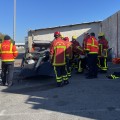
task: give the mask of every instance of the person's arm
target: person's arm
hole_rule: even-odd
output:
[[[16,44],[15,46],[14,44],[12,49],[14,58],[16,58],[18,56],[18,52],[16,48]]]
[[[50,46],[50,60],[52,60],[54,52],[54,47],[53,43],[54,45],[53,41]]]
[[[1,42],[0,44],[0,59],[1,57]]]

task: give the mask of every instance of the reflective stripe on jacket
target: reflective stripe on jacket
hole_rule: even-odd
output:
[[[90,37],[87,41],[87,43],[86,50],[89,51],[89,54],[96,54],[97,53],[98,54],[99,47],[98,46],[98,42],[95,37],[91,36],[93,37]]]
[[[108,50],[109,46],[108,45],[108,41],[104,38],[103,38],[98,41],[99,45],[99,57],[103,56],[106,57],[108,56]]]
[[[4,62],[9,62],[14,61],[14,59],[18,56],[18,52],[15,45],[12,44],[14,43],[10,43],[12,42],[8,40],[4,40],[0,45],[0,52],[1,60]]]
[[[66,42],[61,39],[62,38],[58,38],[56,39],[51,43],[50,50],[50,55],[52,56],[52,60],[53,66],[61,66],[66,64],[66,56],[67,52],[66,54],[67,50],[67,47]]]

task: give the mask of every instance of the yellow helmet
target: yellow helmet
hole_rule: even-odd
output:
[[[62,35],[59,36],[63,39],[64,39],[64,36]]]
[[[77,40],[77,36],[72,36],[72,39]]]
[[[101,32],[97,35],[99,36],[103,36],[106,35],[102,32]]]

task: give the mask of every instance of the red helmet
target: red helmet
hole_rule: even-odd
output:
[[[61,35],[59,31],[57,31],[53,34],[56,35]]]
[[[69,38],[68,37],[64,37],[64,39],[65,41],[69,41]]]

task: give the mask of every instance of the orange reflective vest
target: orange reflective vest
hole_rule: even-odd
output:
[[[66,54],[67,48],[66,42],[61,39],[62,38],[58,38],[56,39],[51,43],[50,50],[50,54],[52,57],[52,62],[53,66],[61,66],[66,64],[66,58],[67,52]]]
[[[2,61],[5,62],[10,62],[14,61],[14,59],[18,56],[18,52],[15,45],[12,44],[14,43],[10,43],[12,42],[8,40],[4,40],[0,45],[0,56]]]
[[[89,51],[89,54],[98,54],[99,49],[98,42],[95,37],[91,36],[87,41],[86,48],[87,51]]]

